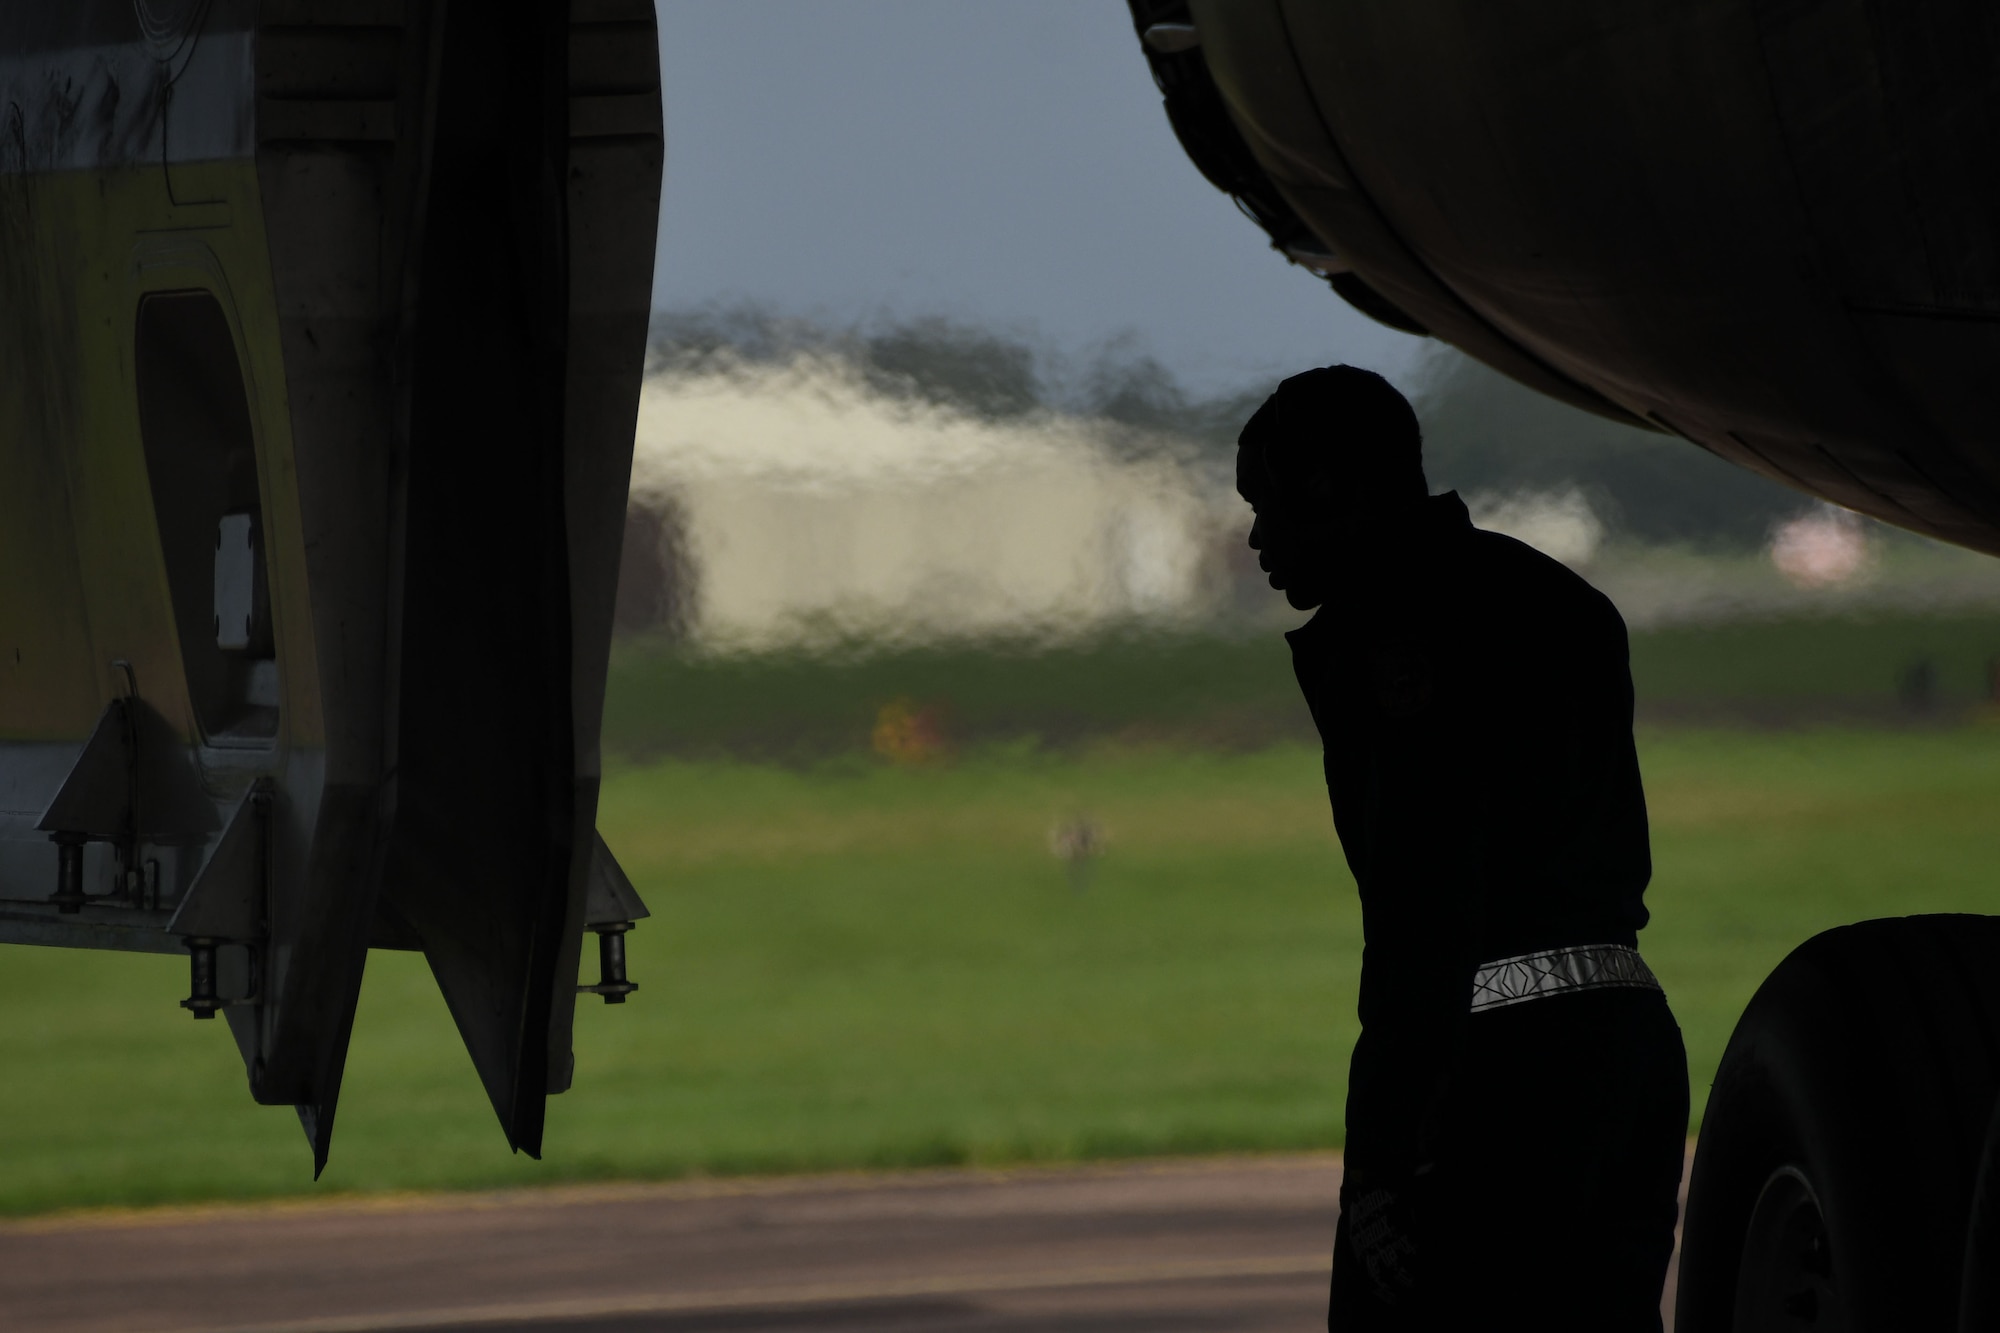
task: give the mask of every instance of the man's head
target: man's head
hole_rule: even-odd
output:
[[[1298,609],[1309,609],[1325,599],[1334,569],[1344,560],[1386,538],[1429,493],[1421,462],[1421,436],[1416,418],[1406,399],[1378,374],[1340,364],[1288,377],[1247,422],[1239,437],[1236,488],[1257,513],[1249,539],[1272,583]]]

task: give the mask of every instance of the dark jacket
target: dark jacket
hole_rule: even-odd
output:
[[[1473,973],[1482,962],[1575,943],[1636,944],[1651,869],[1645,808],[1632,733],[1633,698],[1625,626],[1611,602],[1568,569],[1515,539],[1473,528],[1462,501],[1452,493],[1427,500],[1405,562],[1330,599],[1308,624],[1289,634],[1297,676],[1325,745],[1325,769],[1337,832],[1361,894],[1365,941],[1358,1040],[1347,1102],[1349,1170],[1401,1176],[1427,1161],[1440,1102],[1450,1089],[1466,1027]]]

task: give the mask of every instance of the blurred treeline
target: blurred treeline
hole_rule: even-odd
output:
[[[661,373],[816,357],[840,360],[886,397],[943,406],[989,421],[1060,413],[1104,422],[1108,443],[1121,451],[1173,451],[1226,486],[1239,427],[1276,384],[1279,374],[1220,393],[1195,393],[1135,339],[1117,339],[1079,356],[1062,356],[1026,333],[930,317],[836,326],[742,306],[656,316],[649,364]],[[1476,494],[1581,492],[1616,540],[1743,552],[1763,544],[1774,522],[1802,511],[1806,501],[1778,485],[1719,460],[1686,441],[1617,424],[1546,399],[1440,344],[1406,384],[1425,427],[1427,467],[1434,489]],[[1322,362],[1313,348],[1300,349],[1297,370]]]

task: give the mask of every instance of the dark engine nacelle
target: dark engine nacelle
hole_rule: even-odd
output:
[[[1840,0],[1800,7],[1753,0],[1569,0],[1525,7],[1452,0],[1132,0],[1133,13],[1181,140],[1211,180],[1238,196],[1289,256],[1325,275],[1363,310],[1399,328],[1426,330],[1534,388],[1590,410],[1673,433],[1791,487],[1915,531],[2000,554],[2000,423],[1993,372],[2000,350],[2000,10],[1974,0],[1895,6]]]

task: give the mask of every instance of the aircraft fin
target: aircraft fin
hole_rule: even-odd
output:
[[[319,1180],[329,1160],[331,1135],[334,1121],[335,1103],[331,1101],[323,1104],[301,1104],[294,1107],[312,1152],[314,1163],[313,1178],[315,1182]]]
[[[472,809],[432,823],[418,806],[406,805],[385,885],[390,911],[414,930],[511,1147],[539,1158],[548,1072],[549,1003],[559,975],[558,962],[570,931],[579,932],[587,853],[551,837],[519,848],[500,840],[443,851],[444,830],[463,826],[477,814]]]

